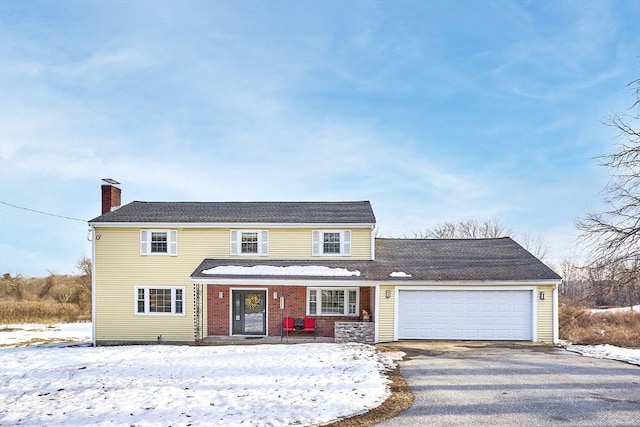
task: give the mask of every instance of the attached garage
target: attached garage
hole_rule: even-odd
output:
[[[397,339],[468,340],[507,340],[534,341],[533,302],[533,290],[404,290],[400,289],[398,293]]]
[[[376,256],[374,268],[363,277],[368,280],[377,280],[375,313],[377,342],[388,342],[404,340],[462,340],[556,342],[558,338],[558,288],[561,278],[546,265],[509,237],[480,239],[376,239]]]

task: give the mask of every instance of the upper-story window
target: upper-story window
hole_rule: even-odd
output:
[[[169,255],[173,256],[177,255],[177,230],[140,230],[140,255]]]
[[[314,230],[312,234],[312,255],[350,255],[351,251],[351,230],[345,230],[337,231],[333,230]]]
[[[264,256],[268,255],[268,230],[231,230],[231,235],[230,239],[231,245],[230,251],[232,255],[257,255]]]
[[[167,253],[168,249],[167,244],[167,232],[155,232],[151,231],[151,253]]]

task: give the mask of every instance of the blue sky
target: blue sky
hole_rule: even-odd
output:
[[[640,76],[640,4],[636,1],[344,1],[0,1],[0,201],[63,216],[89,220],[100,214],[100,179],[108,177],[121,181],[123,202],[138,200],[173,201],[371,200],[382,237],[404,237],[446,221],[496,219],[519,234],[541,235],[549,246],[548,264],[579,257],[574,220],[589,211],[602,209],[601,192],[609,178],[593,157],[614,150],[616,131],[602,124],[612,113],[623,112],[633,103],[632,91],[624,86]],[[0,272],[33,276],[73,272],[77,259],[90,253],[86,223],[29,212],[0,203]]]

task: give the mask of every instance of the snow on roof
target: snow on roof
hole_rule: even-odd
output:
[[[261,276],[302,276],[341,277],[360,276],[360,271],[356,270],[350,270],[343,268],[334,268],[323,266],[281,266],[257,265],[255,266],[220,266],[201,271],[202,274],[213,275],[238,275]]]
[[[389,274],[390,277],[404,277],[406,278],[411,277],[411,274],[408,274],[404,272],[396,272],[394,271]]]

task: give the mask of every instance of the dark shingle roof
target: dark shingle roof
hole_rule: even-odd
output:
[[[89,222],[106,223],[126,223],[130,222],[167,223],[328,223],[346,223],[375,224],[375,217],[369,201],[346,202],[148,202],[134,201],[115,210],[93,219]]]
[[[344,261],[310,260],[306,261],[227,259],[205,259],[191,275],[193,279],[249,278],[245,275],[210,275],[201,273],[207,269],[223,266],[242,266],[246,267],[262,265],[285,267],[290,266],[323,266],[333,268],[342,268],[352,271],[359,271],[361,275],[340,277],[326,276],[313,276],[306,279],[323,280],[338,280],[405,281],[416,280],[439,281],[499,281],[560,280],[559,276],[543,263],[510,238],[499,238],[495,239],[453,239],[449,240],[431,239],[426,240],[408,239],[376,239],[376,259],[372,261]],[[256,279],[287,279],[293,276],[249,276]],[[411,277],[390,277],[392,272],[405,273]]]
[[[411,279],[418,280],[560,280],[559,276],[538,259],[510,238],[477,239],[376,239],[376,257],[379,263],[375,270],[381,269],[375,275],[379,277],[391,269],[412,275]]]

